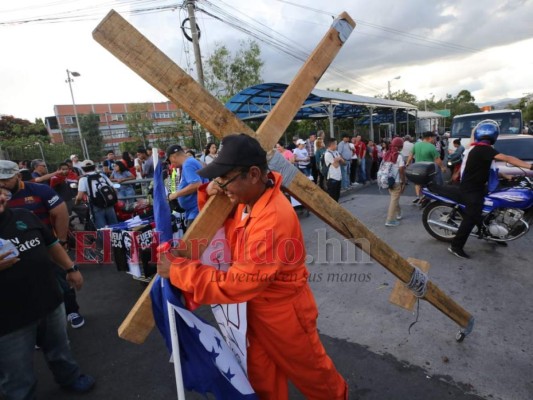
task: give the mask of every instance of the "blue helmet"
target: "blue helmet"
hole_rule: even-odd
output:
[[[488,119],[480,122],[477,125],[474,129],[474,138],[475,142],[485,140],[489,141],[493,145],[496,141],[499,135],[500,131],[499,126],[497,122],[493,120]]]

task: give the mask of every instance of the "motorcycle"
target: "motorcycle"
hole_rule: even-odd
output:
[[[485,196],[483,212],[483,221],[480,227],[475,227],[470,235],[489,241],[502,243],[518,239],[527,233],[533,220],[533,180],[529,177],[524,175],[515,178],[505,186],[501,187]],[[461,202],[461,195],[457,186],[447,185],[437,185],[431,182],[436,172],[434,163],[414,163],[406,171],[407,178],[415,183],[423,185],[422,192],[426,200],[422,218],[424,227],[431,236],[443,242],[451,242],[455,235],[462,221],[465,206]]]

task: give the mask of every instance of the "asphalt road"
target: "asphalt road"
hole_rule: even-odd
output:
[[[398,228],[386,228],[383,224],[389,197],[372,185],[343,195],[341,203],[403,256],[427,260],[432,264],[430,278],[477,318],[474,332],[461,343],[454,341],[457,325],[427,303],[420,303],[419,322],[407,331],[416,316],[391,304],[387,300],[395,280],[389,272],[344,241],[315,216],[301,217],[309,258],[309,268],[314,277],[311,283],[320,310],[319,327],[325,347],[350,387],[350,399],[495,399],[524,400],[533,398],[533,369],[531,340],[533,292],[529,289],[533,280],[530,264],[531,234],[504,249],[495,247],[471,238],[466,247],[473,256],[472,260],[461,260],[448,253],[445,244],[435,241],[424,231],[420,219],[420,210],[410,205],[413,198],[411,186],[401,201],[404,218]],[[143,289],[140,284],[110,265],[82,267],[86,283],[78,298],[87,325],[77,330],[69,328],[72,350],[83,371],[96,377],[97,385],[91,393],[82,396],[86,399],[168,399],[176,397],[173,369],[168,362],[169,356],[158,333],[154,330],[144,345],[135,345],[117,338],[117,328]],[[38,393],[40,399],[72,399],[73,395],[63,391],[55,385],[39,351],[36,351],[36,366],[39,378]],[[295,390],[291,390],[291,399],[303,399]],[[186,399],[202,399],[198,394],[189,393]]]

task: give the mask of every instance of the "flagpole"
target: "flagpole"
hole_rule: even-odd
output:
[[[156,176],[158,171],[159,157],[159,149],[153,147],[152,152],[154,171],[154,215],[156,224],[156,228],[160,234],[160,239],[167,241],[172,238],[172,234],[170,224],[166,225],[164,222],[168,222],[169,215],[162,216],[161,213],[165,208],[160,206],[156,207],[157,202],[166,202],[165,193],[163,193],[164,188],[160,186],[164,184],[162,176]],[[172,359],[173,360],[178,400],[185,400],[185,394],[180,355],[179,345],[175,314],[172,304],[167,299],[167,309],[172,349]],[[161,279],[161,288],[166,284],[170,285],[170,281],[166,279]],[[171,214],[167,204],[165,203],[168,213]],[[164,221],[160,218],[166,219]]]
[[[167,301],[167,309],[169,320],[169,325],[171,333],[172,355],[172,360],[173,360],[177,392],[177,400],[185,400],[185,396],[180,356],[178,336],[176,325],[175,313],[173,307],[171,303]],[[164,284],[162,279],[161,281],[163,285]]]

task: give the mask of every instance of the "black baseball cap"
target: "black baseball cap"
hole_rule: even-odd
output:
[[[245,134],[233,134],[224,137],[221,142],[222,147],[217,156],[209,165],[197,171],[198,175],[205,178],[211,179],[225,175],[232,170],[241,167],[262,166],[267,163],[265,151],[257,140]]]
[[[183,152],[183,150],[181,146],[179,145],[171,145],[167,147],[166,152],[166,157],[167,159],[171,156],[169,155],[180,152]]]

